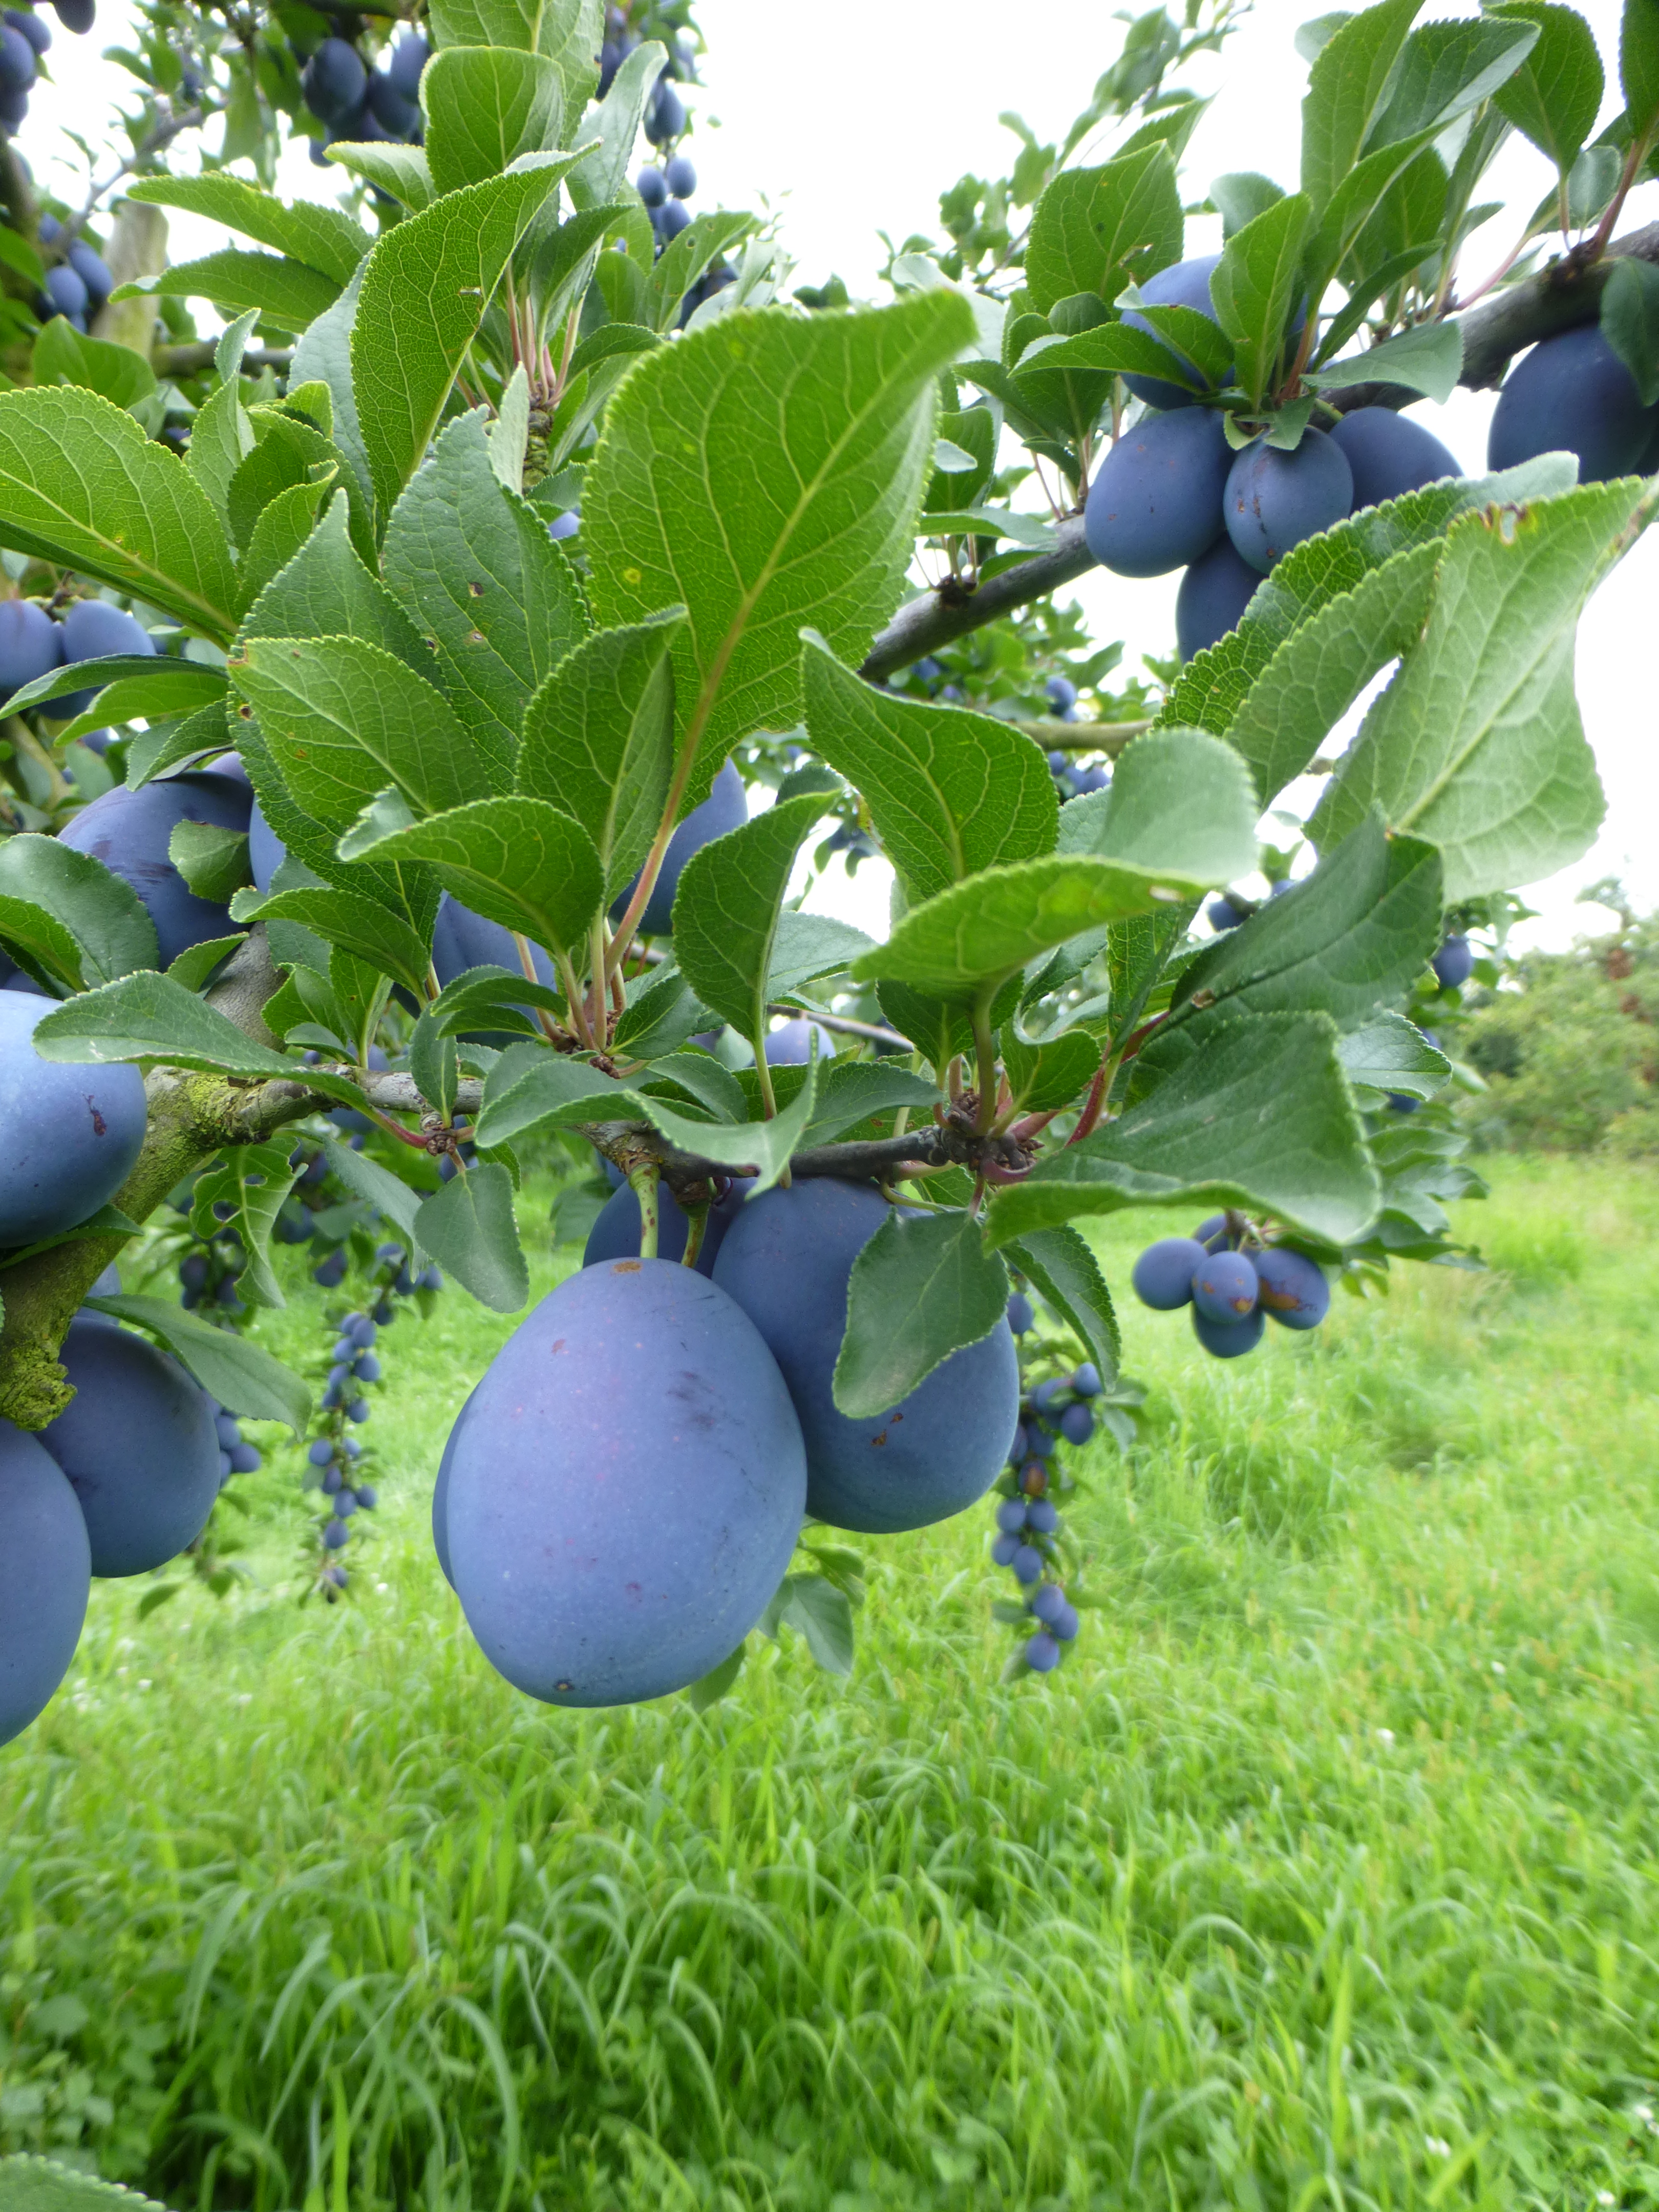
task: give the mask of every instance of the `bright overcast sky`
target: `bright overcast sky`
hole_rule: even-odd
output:
[[[696,12],[708,42],[704,86],[690,90],[700,204],[775,210],[803,283],[840,273],[855,296],[875,297],[884,252],[878,234],[937,235],[937,195],[964,172],[1006,173],[1015,143],[995,118],[1006,108],[1021,112],[1043,140],[1062,132],[1116,51],[1121,27],[1103,0],[1053,0],[1030,14],[1002,0],[958,0],[947,10],[888,0],[842,0],[831,10],[771,0],[702,0]],[[1653,649],[1646,636],[1659,578],[1659,532],[1650,534],[1592,600],[1580,631],[1578,683],[1583,714],[1608,795],[1607,824],[1586,860],[1530,895],[1544,917],[1527,935],[1560,945],[1601,914],[1573,905],[1577,888],[1610,872],[1622,875],[1643,905],[1659,906],[1659,776]],[[1314,0],[1261,0],[1219,58],[1200,60],[1185,81],[1216,99],[1188,156],[1193,197],[1212,174],[1253,167],[1294,185],[1305,72],[1291,44],[1297,22],[1321,10]],[[93,137],[127,80],[95,52],[124,36],[125,9],[105,0],[91,40],[56,35],[57,86],[37,92],[22,142],[39,171],[68,197],[78,196],[75,177],[46,159],[58,128],[67,125]],[[1176,577],[1136,583],[1095,572],[1073,587],[1098,640],[1125,639],[1128,656],[1170,649]],[[1491,398],[1459,392],[1447,409],[1420,410],[1469,470],[1481,467]],[[1491,196],[1534,206],[1547,181],[1540,159],[1517,141],[1502,156]],[[812,898],[879,930],[884,871],[866,865],[844,895]],[[1474,239],[1464,266],[1478,278],[1512,242],[1503,217]],[[1607,58],[1616,52],[1617,0],[1580,0]],[[176,258],[226,242],[211,225],[174,218]],[[330,179],[300,156],[285,166],[283,189],[325,198]],[[1650,185],[1630,204],[1628,221],[1659,216],[1659,186]],[[1189,252],[1219,245],[1218,224],[1189,227]],[[1473,8],[1430,5],[1429,15],[1474,14]],[[1603,119],[1620,105],[1610,88]]]

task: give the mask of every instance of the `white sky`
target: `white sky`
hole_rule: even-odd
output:
[[[963,173],[1006,173],[1016,143],[995,117],[1013,108],[1047,141],[1064,131],[1116,52],[1120,27],[1103,0],[1051,0],[1030,14],[1002,0],[957,0],[946,11],[911,0],[839,0],[832,9],[778,0],[702,0],[696,12],[708,44],[704,86],[690,90],[701,204],[775,210],[803,283],[840,273],[855,296],[878,296],[875,274],[885,256],[878,234],[938,235],[937,195]],[[1587,859],[1528,895],[1542,914],[1525,939],[1559,945],[1607,917],[1573,903],[1577,889],[1607,873],[1621,873],[1642,905],[1659,906],[1659,774],[1653,650],[1646,632],[1659,580],[1659,531],[1642,542],[1593,599],[1580,631],[1578,684],[1583,715],[1608,796],[1607,823]],[[1294,185],[1305,72],[1291,44],[1297,23],[1322,10],[1317,0],[1261,0],[1218,58],[1203,58],[1183,81],[1215,99],[1188,155],[1194,198],[1213,174],[1254,168]],[[36,91],[22,143],[44,181],[77,198],[82,172],[55,165],[49,152],[64,126],[94,141],[129,81],[97,52],[125,36],[127,7],[104,0],[95,33],[82,41],[58,30],[52,58],[59,82]],[[1133,582],[1096,571],[1072,588],[1099,641],[1123,637],[1131,666],[1139,652],[1169,650],[1177,577]],[[852,883],[838,873],[811,901],[884,934],[885,866],[866,863]],[[1468,468],[1481,466],[1491,397],[1459,392],[1446,409],[1420,410]],[[1542,161],[1518,140],[1504,151],[1486,195],[1529,210],[1548,182]],[[1475,236],[1464,267],[1480,276],[1513,242],[1509,216]],[[1595,28],[1605,61],[1616,53],[1618,0],[1577,0]],[[330,178],[299,155],[285,164],[283,190],[326,198]],[[177,258],[227,242],[213,225],[173,217]],[[1659,216],[1659,185],[1648,185],[1628,204],[1627,223]],[[1189,224],[1188,252],[1215,250],[1218,224]],[[1443,0],[1431,16],[1475,13]],[[1620,106],[1610,87],[1603,120]]]

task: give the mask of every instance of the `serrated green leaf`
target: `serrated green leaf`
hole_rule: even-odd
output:
[[[69,386],[0,392],[0,505],[8,545],[116,586],[221,644],[228,644],[235,626],[236,580],[228,547],[213,508],[182,461],[146,434],[131,416],[94,392]]]
[[[114,302],[143,296],[203,297],[222,307],[258,310],[262,320],[297,335],[339,298],[340,282],[294,258],[228,247],[118,287],[111,296]]]
[[[602,631],[572,651],[537,690],[526,713],[516,777],[520,792],[554,804],[580,823],[592,842],[603,866],[605,900],[612,901],[640,870],[667,802],[673,761],[674,684],[672,653],[684,617],[672,610],[633,628]]]
[[[1615,257],[1601,299],[1600,321],[1602,335],[1629,371],[1646,406],[1659,399],[1659,268],[1630,256]]]
[[[128,741],[125,782],[135,789],[186,762],[198,762],[222,751],[232,740],[226,720],[226,702],[221,700],[178,721],[162,721],[155,728],[134,732]]]
[[[169,837],[169,859],[194,895],[222,905],[250,881],[247,833],[222,829],[215,824],[185,819],[175,824]]]
[[[544,1034],[530,1011],[538,1007],[559,1017],[566,1012],[562,994],[513,971],[489,965],[471,969],[454,978],[425,1011],[445,1034],[464,1036],[477,1029],[500,1029],[519,1036],[538,1038]]]
[[[767,981],[767,996],[774,1003],[799,996],[814,981],[840,971],[872,947],[873,940],[854,926],[825,915],[786,910],[778,916]]]
[[[1233,343],[1237,384],[1258,404],[1269,392],[1302,277],[1302,257],[1313,213],[1310,199],[1300,193],[1278,199],[1229,240],[1211,280],[1211,294],[1221,329]]]
[[[281,1140],[223,1152],[198,1177],[192,1189],[191,1223],[198,1238],[212,1238],[226,1226],[234,1227],[245,1249],[246,1263],[237,1280],[238,1293],[245,1304],[261,1308],[283,1308],[286,1302],[270,1263],[269,1240],[278,1212],[298,1178],[298,1170],[289,1167],[290,1144]],[[221,1218],[214,1208],[228,1205],[233,1212]]]
[[[645,286],[646,310],[652,327],[661,332],[673,329],[684,298],[701,276],[738,243],[758,228],[757,218],[750,215],[720,210],[697,216],[652,264]]]
[[[129,884],[97,859],[51,837],[26,832],[0,842],[0,938],[34,976],[73,991],[105,983],[132,972],[155,969],[158,958],[156,934],[148,913]]]
[[[87,689],[97,694],[116,682],[143,687],[143,696],[134,690],[132,712],[157,719],[194,708],[223,696],[225,679],[222,670],[202,663],[178,660],[159,655],[116,654],[81,661],[56,668],[19,690],[0,706],[0,714],[11,714]]]
[[[1075,1218],[1140,1205],[1224,1204],[1269,1214],[1337,1244],[1358,1236],[1375,1215],[1380,1188],[1339,1058],[1336,1027],[1324,1014],[1250,1016],[1222,1024],[1194,1055],[1147,1097],[1079,1144],[1042,1156],[1024,1182],[994,1193],[989,1205],[988,1240],[999,1247]]]
[[[586,482],[582,533],[598,613],[607,625],[629,626],[669,605],[685,605],[689,618],[674,655],[681,744],[698,746],[685,806],[702,799],[734,738],[757,726],[788,728],[799,718],[799,628],[815,623],[840,659],[856,662],[896,602],[910,555],[914,521],[931,462],[937,374],[971,337],[972,311],[954,293],[931,293],[869,313],[799,319],[775,313],[730,316],[639,361],[609,408],[604,437]]]
[[[812,1146],[826,1144],[874,1116],[890,1113],[902,1106],[928,1115],[941,1097],[937,1087],[896,1060],[838,1060],[828,1067],[820,1088],[819,1100],[805,1141]]]
[[[478,1142],[488,1151],[540,1129],[574,1127],[580,1123],[641,1118],[642,1103],[633,1091],[589,1064],[528,1043],[507,1048],[489,1072],[476,1131]]]
[[[1450,1078],[1450,1061],[1411,1021],[1396,1012],[1386,1010],[1363,1027],[1343,1036],[1338,1047],[1339,1058],[1351,1082],[1388,1093],[1399,1093],[1422,1099],[1432,1097]]]
[[[775,803],[772,808],[695,852],[682,872],[674,904],[674,937],[677,962],[696,995],[761,1052],[767,1028],[768,988],[777,927],[797,853],[824,811],[822,794],[811,794]]]
[[[353,1087],[259,1046],[228,1018],[168,975],[143,970],[80,995],[46,1016],[33,1032],[34,1048],[46,1060],[68,1063],[168,1065],[252,1078],[298,1079],[349,1104],[356,1098]]]
[[[650,1061],[679,1048],[695,1036],[715,1026],[715,1017],[702,1005],[677,969],[659,969],[647,972],[628,987],[628,1005],[618,1018],[612,1045],[617,1054]]]
[[[265,586],[293,560],[313,530],[320,507],[331,488],[328,482],[297,483],[265,504],[254,523],[242,558],[238,605],[242,612],[249,610]]]
[[[484,1305],[497,1312],[513,1312],[523,1306],[529,1294],[528,1270],[518,1235],[514,1209],[514,1184],[507,1168],[495,1162],[481,1162],[451,1180],[422,1202],[416,1216],[415,1236],[422,1249]]]
[[[117,405],[135,413],[157,390],[156,380],[149,362],[129,347],[94,338],[76,331],[64,315],[57,315],[46,324],[35,341],[29,366],[35,386],[74,384],[98,392]],[[146,428],[160,428],[146,409]]]
[[[1659,118],[1659,0],[1624,0],[1620,21],[1619,53],[1620,78],[1626,101],[1626,113],[1634,135],[1645,135]]]
[[[1480,18],[1434,21],[1419,26],[1408,36],[1389,86],[1387,104],[1368,137],[1370,149],[1401,143],[1425,131],[1444,131],[1454,120],[1499,92],[1521,68],[1537,42],[1537,28],[1533,22],[1508,18],[1496,9]]]
[[[173,1301],[124,1294],[87,1298],[89,1307],[149,1332],[177,1357],[200,1385],[228,1411],[243,1419],[283,1421],[298,1440],[309,1425],[312,1394],[303,1380],[252,1340],[203,1322]]]
[[[45,2158],[21,2154],[0,2160],[0,2199],[10,2212],[166,2212],[158,2202],[137,2192],[69,2168]]]
[[[368,895],[325,885],[274,891],[267,897],[251,889],[239,895],[232,902],[233,919],[246,922],[280,921],[297,921],[328,943],[358,955],[417,996],[423,992],[430,956],[430,940],[401,915]]]
[[[332,1174],[358,1196],[374,1206],[404,1236],[418,1245],[416,1224],[423,1195],[384,1167],[366,1152],[357,1152],[331,1137],[323,1139],[321,1147]]]
[[[194,994],[201,991],[219,968],[246,939],[246,933],[236,933],[216,939],[202,940],[181,951],[169,964],[165,974]]]
[[[1325,391],[1376,380],[1404,386],[1443,404],[1458,384],[1462,365],[1462,338],[1460,326],[1452,320],[1421,325],[1394,336],[1363,353],[1304,371],[1304,381],[1316,388]]]
[[[137,201],[180,208],[252,238],[344,285],[374,243],[360,224],[336,206],[305,200],[285,203],[253,185],[222,171],[190,177],[155,176],[138,178],[125,187],[126,197]]]
[[[847,1594],[823,1576],[795,1573],[786,1577],[780,1595],[783,1600],[775,1614],[775,1625],[791,1626],[802,1635],[816,1663],[823,1670],[842,1676],[850,1674],[856,1649],[852,1607]]]
[[[1213,180],[1210,187],[1210,201],[1221,214],[1224,225],[1224,243],[1285,195],[1283,187],[1258,172],[1227,173]]]
[[[1301,186],[1316,213],[1322,211],[1354,167],[1392,93],[1397,64],[1422,0],[1381,0],[1341,23],[1323,44],[1313,63],[1303,107]]]
[[[642,125],[645,110],[669,54],[659,40],[646,39],[623,58],[605,93],[577,123],[572,143],[585,157],[571,172],[568,186],[572,204],[578,210],[591,210],[616,201],[627,187],[629,164]]]
[[[777,1182],[794,1151],[799,1147],[816,1109],[819,1063],[815,1054],[804,1069],[795,1097],[770,1119],[726,1126],[694,1121],[669,1109],[659,1100],[646,1096],[641,1101],[646,1117],[678,1148],[733,1170],[754,1171],[753,1197]]]
[[[599,855],[582,826],[544,800],[521,796],[477,800],[394,832],[368,850],[381,861],[412,860],[428,865],[445,888],[474,910],[560,955],[579,949],[602,903],[605,877]]]
[[[978,1224],[968,1212],[947,1212],[908,1218],[896,1209],[890,1211],[854,1261],[848,1285],[847,1327],[833,1375],[832,1393],[836,1407],[850,1419],[876,1419],[894,1408],[958,1348],[978,1342],[1003,1322],[1008,1297],[1006,1268],[1000,1258],[987,1250]]]
[[[1155,143],[1098,167],[1061,170],[1042,192],[1033,214],[1025,258],[1026,283],[1032,307],[1044,315],[1057,301],[1073,295],[1088,292],[1110,302],[1127,281],[1139,283],[1181,257],[1183,226],[1175,163],[1167,144]]]
[[[419,96],[426,120],[425,150],[435,191],[441,196],[497,177],[520,156],[557,149],[563,109],[562,81],[556,64],[546,56],[501,46],[448,46],[432,57],[422,76]]]
[[[333,442],[350,466],[352,498],[371,525],[375,521],[376,507],[368,455],[363,444],[351,378],[350,341],[366,261],[357,270],[335,304],[313,320],[295,346],[289,369],[291,389],[310,380],[325,383],[331,401]],[[387,148],[388,153],[413,150]]]
[[[815,634],[808,634],[803,657],[806,717],[814,751],[856,786],[869,806],[872,821],[913,902],[920,902],[987,866],[1039,856],[1054,848],[1059,806],[1044,755],[1030,738],[1009,726],[959,708],[912,702],[872,688],[840,664]]]
[[[530,155],[507,173],[443,197],[384,234],[365,265],[351,343],[353,385],[362,439],[379,502],[388,513],[423,456],[441,417],[462,357],[520,240],[549,200],[575,156]]]
[[[1109,1293],[1094,1253],[1079,1231],[1067,1225],[1034,1232],[1006,1248],[1010,1263],[1023,1273],[1078,1335],[1099,1373],[1104,1392],[1110,1393],[1117,1381],[1121,1358],[1121,1339]]]
[[[1024,1112],[1057,1110],[1077,1098],[1097,1073],[1102,1059],[1101,1048],[1091,1035],[1081,1030],[1066,1030],[1052,1038],[1029,1044],[1010,1028],[1002,1032],[1001,1054],[1013,1103]]]
[[[1309,830],[1326,851],[1375,806],[1393,829],[1425,839],[1441,848],[1448,901],[1535,881],[1577,858],[1590,845],[1606,805],[1573,695],[1573,642],[1579,615],[1589,596],[1651,513],[1644,483],[1628,479],[1588,487],[1518,509],[1490,510],[1465,518],[1451,529],[1425,634],[1375,706],[1331,782]]]

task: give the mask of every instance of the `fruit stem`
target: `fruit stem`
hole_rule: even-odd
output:
[[[971,1018],[975,1049],[978,1100],[975,1125],[978,1134],[988,1134],[996,1116],[999,1092],[995,1041],[990,1027],[990,990],[985,987],[975,999]]]
[[[710,1210],[710,1201],[707,1199],[696,1206],[681,1205],[688,1221],[688,1236],[681,1263],[687,1267],[695,1267],[703,1243]]]
[[[514,932],[513,937],[521,970],[527,982],[538,983],[539,980],[536,974],[532,952],[526,938],[522,933]],[[554,1023],[547,1009],[539,1006],[535,1009],[537,1021],[550,1044],[556,1042]]]
[[[655,1259],[659,1254],[658,1163],[648,1160],[629,1170],[629,1180],[639,1202],[641,1226],[640,1254],[641,1259]]]

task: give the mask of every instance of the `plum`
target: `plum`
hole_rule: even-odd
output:
[[[144,1083],[137,1069],[126,1062],[96,1066],[46,1061],[33,1047],[33,1031],[57,1002],[7,991],[0,994],[0,1111],[8,1135],[0,1165],[0,1245],[15,1247],[63,1235],[112,1199],[137,1161],[146,1130]]]
[[[811,1040],[817,1038],[818,1057],[821,1061],[835,1058],[836,1047],[834,1035],[821,1024],[799,1016],[769,1032],[765,1041],[765,1058],[772,1065],[806,1065],[811,1056]]]
[[[0,1420],[0,1747],[13,1741],[37,1717],[56,1692],[72,1662],[89,1597],[90,1551],[87,1528],[74,1492],[58,1465],[37,1437]]]
[[[513,932],[465,907],[447,892],[441,902],[432,939],[432,962],[441,986],[446,987],[470,969],[487,965],[503,969],[514,975],[523,971]],[[550,958],[544,948],[532,945],[531,952],[537,981],[556,989],[558,981]],[[468,1032],[468,1036],[501,1048],[519,1040],[507,1032]]]
[[[733,1650],[760,1617],[787,1568],[805,1510],[806,1467],[800,1429],[782,1378],[758,1334],[734,1301],[696,1272],[661,1260],[627,1260],[577,1272],[540,1303],[496,1355],[457,1425],[444,1513],[453,1586],[485,1656],[514,1686],[548,1704],[602,1706],[662,1696],[699,1680]]]
[[[696,170],[690,157],[679,153],[668,161],[663,173],[667,191],[682,201],[690,199],[696,191],[698,181]]]
[[[1194,1304],[1192,1318],[1194,1332],[1204,1348],[1214,1357],[1231,1359],[1249,1352],[1260,1343],[1266,1323],[1260,1306],[1240,1321],[1219,1322],[1205,1316]]]
[[[583,1267],[639,1255],[640,1219],[637,1195],[625,1182],[601,1210],[591,1231],[584,1251]],[[716,1255],[750,1187],[753,1178],[737,1178],[711,1206],[695,1268],[707,1277],[711,1277]],[[684,1255],[689,1231],[689,1220],[665,1182],[659,1182],[659,1258],[678,1262]]]
[[[82,279],[94,309],[100,308],[107,300],[113,288],[114,280],[106,264],[94,249],[78,238],[69,246],[67,258],[70,265]]]
[[[635,179],[635,188],[641,201],[648,210],[655,210],[663,207],[669,195],[669,188],[664,173],[654,166],[648,165],[641,170]]]
[[[1030,1300],[1024,1293],[1017,1291],[1011,1295],[1007,1304],[1006,1317],[1010,1329],[1016,1334],[1022,1334],[1031,1329],[1035,1322],[1035,1313]]]
[[[1249,917],[1225,896],[1218,896],[1209,902],[1206,908],[1206,915],[1212,929],[1220,934],[1238,927]]]
[[[16,30],[26,39],[37,56],[44,54],[51,47],[52,37],[50,29],[30,6],[18,9],[9,8],[3,11],[5,22]],[[41,236],[46,236],[44,218],[41,226]]]
[[[1237,629],[1261,580],[1261,574],[1243,559],[1224,533],[1202,556],[1188,566],[1177,593],[1176,612],[1177,650],[1182,661],[1188,660]]]
[[[1345,452],[1324,432],[1309,428],[1293,452],[1285,452],[1259,438],[1236,456],[1226,479],[1224,504],[1226,532],[1243,561],[1264,575],[1292,547],[1334,525],[1351,513],[1354,501],[1352,471]]]
[[[671,836],[662,867],[637,925],[642,935],[662,935],[671,932],[672,903],[682,871],[694,853],[707,844],[742,825],[748,818],[746,793],[735,763],[727,760],[715,778],[708,798],[685,817]],[[611,907],[612,922],[619,921],[639,881],[637,875]]]
[[[395,90],[406,102],[416,102],[420,82],[431,51],[426,40],[420,33],[405,28],[395,41],[387,64],[386,73]]]
[[[1064,716],[1076,706],[1077,687],[1069,678],[1063,676],[1055,676],[1048,678],[1044,687],[1046,701],[1057,715]],[[1066,765],[1066,757],[1060,755],[1061,766]],[[1050,762],[1052,767],[1054,757],[1051,754]]]
[[[207,1397],[178,1361],[128,1331],[78,1319],[72,1322],[58,1354],[76,1396],[41,1433],[41,1441],[68,1476],[80,1503],[91,1544],[91,1571],[97,1577],[124,1577],[149,1571],[177,1556],[202,1531],[220,1487],[221,1443]]]
[[[1085,508],[1085,536],[1093,558],[1116,573],[1139,578],[1165,574],[1198,561],[1223,534],[1223,499],[1229,488],[1231,455],[1218,413],[1194,408],[1148,416],[1117,440],[1099,466]]]
[[[832,1400],[832,1377],[846,1325],[848,1281],[858,1255],[886,1218],[889,1208],[874,1188],[833,1178],[798,1179],[790,1189],[775,1188],[745,1203],[722,1243],[713,1278],[747,1313],[775,1357],[800,1418],[809,1472],[808,1510],[838,1528],[881,1534],[919,1528],[959,1512],[981,1497],[1002,1469],[1018,1418],[1018,1360],[1006,1319],[978,1342],[957,1350],[896,1407],[879,1416],[854,1419],[841,1413]]]
[[[1352,506],[1354,511],[1380,504],[1438,479],[1463,474],[1455,456],[1425,426],[1389,408],[1371,405],[1343,415],[1328,434],[1349,461],[1353,483]]]
[[[1468,981],[1474,967],[1474,953],[1466,935],[1454,934],[1448,936],[1430,963],[1440,986],[1445,989],[1459,988]]]
[[[113,654],[154,655],[156,649],[153,640],[134,617],[100,599],[76,601],[61,623],[62,659],[68,665]],[[98,685],[60,696],[50,702],[46,711],[56,720],[66,720],[87,713],[98,696]]]
[[[1195,1311],[1209,1321],[1234,1324],[1248,1317],[1256,1307],[1259,1285],[1251,1260],[1242,1253],[1224,1250],[1213,1255],[1206,1252],[1192,1279],[1192,1301]]]
[[[345,40],[332,36],[322,41],[307,62],[301,76],[304,100],[313,113],[326,123],[342,123],[361,106],[367,88],[368,73],[356,49]]]
[[[1267,1316],[1285,1326],[1301,1331],[1314,1328],[1325,1318],[1330,1305],[1330,1287],[1322,1269],[1305,1255],[1285,1247],[1273,1247],[1250,1255],[1258,1280],[1258,1303]]]
[[[252,794],[246,784],[233,777],[198,771],[134,788],[119,785],[99,797],[74,817],[62,834],[63,843],[98,859],[127,882],[148,910],[157,933],[160,965],[164,969],[190,945],[234,933],[228,906],[193,895],[168,856],[173,828],[185,820],[243,833],[249,829]]]
[[[1194,1275],[1209,1257],[1203,1244],[1193,1237],[1174,1237],[1159,1240],[1140,1254],[1131,1273],[1132,1286],[1142,1304],[1158,1311],[1175,1310],[1192,1302]]]
[[[1194,309],[1213,321],[1217,320],[1210,290],[1210,277],[1221,261],[1220,253],[1180,262],[1161,270],[1139,287],[1142,300],[1152,306],[1178,306]],[[1130,391],[1151,407],[1162,410],[1184,409],[1195,404],[1194,391],[1172,381],[1146,374],[1127,374],[1124,380]],[[1157,337],[1158,332],[1146,318],[1130,309],[1123,314],[1123,323]],[[1193,371],[1195,381],[1201,381],[1194,366],[1182,354],[1179,358]]]
[[[1547,451],[1569,450],[1578,457],[1580,483],[1594,483],[1638,472],[1659,413],[1644,404],[1632,374],[1595,324],[1585,324],[1539,341],[1508,374],[1491,419],[1486,461],[1492,471],[1510,468]]]
[[[36,57],[33,44],[8,21],[0,30],[0,88],[10,93],[26,93],[34,82],[37,74]]]
[[[6,697],[58,666],[62,659],[62,636],[59,626],[52,622],[41,607],[28,599],[0,600],[0,696]]]

